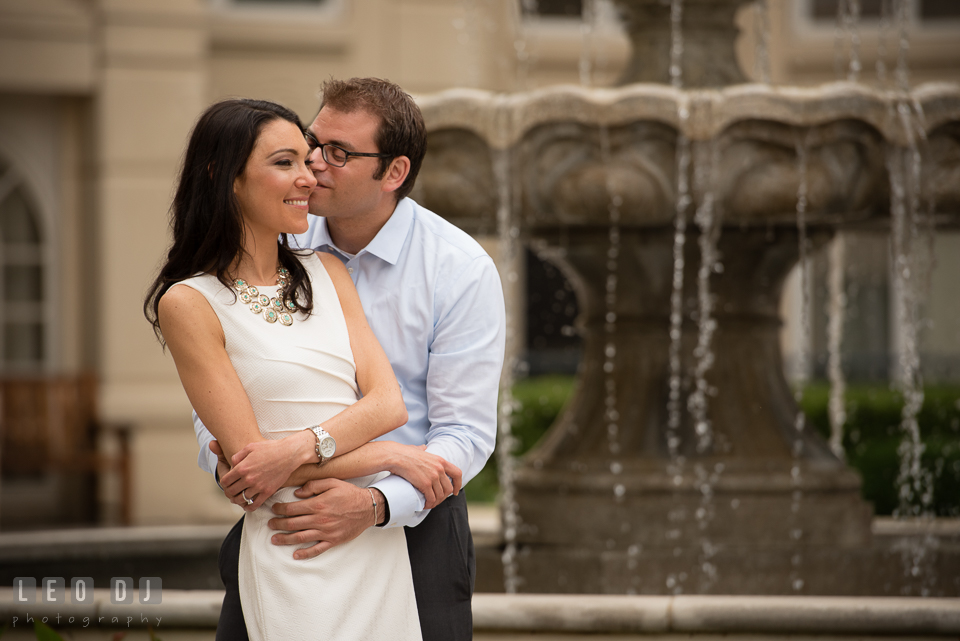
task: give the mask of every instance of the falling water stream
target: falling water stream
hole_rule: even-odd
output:
[[[601,165],[607,168],[605,186],[608,199],[608,243],[606,257],[606,273],[604,297],[604,359],[603,366],[604,388],[604,418],[606,422],[607,445],[610,456],[608,469],[613,477],[613,498],[616,505],[610,520],[620,521],[620,534],[628,537],[630,533],[630,522],[625,516],[626,487],[619,477],[623,472],[623,466],[619,458],[621,452],[620,431],[620,420],[616,372],[617,368],[617,348],[616,341],[618,284],[621,247],[620,224],[623,199],[613,181],[613,168],[609,128],[601,125],[599,133],[599,142]],[[628,563],[636,563],[640,548],[638,543],[628,547]],[[627,589],[628,593],[636,593],[641,577],[634,574],[631,585]],[[607,541],[608,551],[616,548],[616,540],[612,538]]]
[[[697,315],[698,337],[694,352],[694,388],[688,399],[688,409],[693,419],[697,453],[704,456],[713,453],[717,445],[709,412],[710,399],[718,392],[707,380],[707,374],[714,364],[713,337],[718,325],[714,315],[715,296],[711,290],[710,278],[723,270],[717,245],[721,230],[721,219],[715,197],[717,169],[719,158],[719,142],[714,138],[707,142],[698,142],[694,149],[694,189],[698,203],[694,219],[699,232],[700,265],[697,274]],[[701,534],[699,560],[700,576],[699,593],[707,593],[716,582],[718,575],[713,559],[718,550],[706,533],[715,515],[714,491],[724,467],[722,463],[715,464],[713,470],[699,462],[694,468],[702,501],[694,514]]]
[[[912,2],[901,0],[894,4],[899,43],[898,58],[895,71],[896,95],[890,104],[902,126],[907,147],[889,147],[887,155],[887,167],[890,181],[891,221],[891,247],[893,258],[893,273],[898,385],[904,399],[900,425],[903,436],[899,449],[900,467],[897,479],[900,503],[894,513],[898,518],[933,519],[933,474],[921,464],[925,446],[922,442],[917,417],[924,401],[923,383],[920,368],[919,337],[922,304],[927,287],[932,253],[932,227],[923,203],[922,154],[926,140],[923,113],[911,93],[907,54],[910,48],[909,25]],[[903,554],[904,574],[920,580],[920,594],[926,597],[936,580],[930,553],[934,540],[912,541]]]
[[[756,0],[754,5],[755,9],[754,33],[755,41],[754,74],[757,81],[769,85],[771,81],[771,68],[769,52],[770,25],[769,20],[769,9],[767,0]]]
[[[846,305],[846,296],[844,290],[844,273],[846,262],[846,240],[839,232],[831,244],[828,256],[828,324],[827,328],[828,366],[828,377],[830,384],[830,391],[828,405],[828,413],[831,433],[829,440],[830,449],[840,460],[846,460],[843,445],[844,426],[846,422],[846,409],[845,404],[846,382],[842,365],[842,344]]]
[[[693,201],[692,190],[696,192],[698,205],[693,218],[699,232],[700,265],[697,275],[697,343],[694,349],[693,390],[687,399],[687,408],[693,420],[697,454],[704,455],[712,454],[715,440],[709,414],[709,402],[715,391],[706,378],[714,362],[712,343],[717,324],[713,314],[715,297],[711,290],[710,276],[722,270],[717,247],[721,227],[715,200],[715,179],[718,160],[717,140],[693,145],[685,133],[690,115],[686,94],[681,94],[678,105],[677,178],[670,321],[669,378],[666,437],[670,461],[668,471],[677,486],[682,485],[685,460],[680,453],[682,444],[680,429],[682,422],[682,346],[684,307],[684,252],[688,222],[688,210]],[[717,570],[713,561],[718,549],[707,534],[714,515],[714,490],[723,470],[722,463],[712,467],[698,461],[693,470],[701,501],[694,514],[700,534],[699,568],[700,574],[699,592],[708,592],[717,579]],[[683,33],[683,0],[671,0],[671,43],[670,77],[673,88],[682,89]],[[677,534],[680,523],[687,515],[678,508],[667,515],[671,526],[666,535]],[[674,593],[682,593],[686,572],[667,577],[667,587]],[[692,189],[689,180],[692,155],[694,162],[694,184]]]
[[[851,82],[857,82],[862,68],[860,53],[861,40],[859,31],[860,15],[860,0],[841,0],[838,4],[837,33],[835,41],[835,61],[838,77],[843,77],[842,52],[845,46],[848,50],[848,62],[846,66],[846,79]],[[848,44],[844,45],[847,40]]]
[[[711,292],[710,279],[713,274],[722,271],[717,244],[721,228],[715,206],[715,176],[718,159],[718,143],[713,139],[708,142],[696,143],[694,151],[694,189],[699,201],[694,218],[699,231],[698,243],[701,255],[701,262],[697,274],[697,307],[698,339],[694,351],[694,389],[688,399],[688,408],[693,419],[697,443],[696,449],[699,454],[706,454],[712,451],[714,443],[712,424],[709,415],[709,398],[717,392],[705,378],[714,363],[712,343],[717,324],[713,316],[715,297]]]
[[[669,458],[668,474],[672,476],[674,484],[678,488],[682,485],[685,460],[681,453],[682,439],[680,431],[682,420],[682,332],[684,309],[683,301],[684,287],[684,251],[686,236],[688,209],[692,201],[689,182],[689,172],[691,161],[691,143],[686,134],[687,123],[690,115],[687,95],[681,92],[678,97],[678,131],[676,145],[676,185],[671,303],[670,307],[669,384],[667,410],[668,418],[666,436]],[[683,0],[671,0],[671,40],[669,73],[672,86],[678,90],[682,89],[682,72],[683,38],[682,28]],[[670,526],[666,534],[669,541],[679,537],[681,524],[686,517],[685,510],[678,508],[667,515]],[[666,579],[666,589],[676,594],[682,593],[684,583],[687,577],[686,573],[671,574]],[[682,552],[678,547],[676,553]]]
[[[809,143],[805,135],[797,144],[796,149],[799,179],[796,207],[798,237],[801,298],[801,333],[798,360],[805,379],[809,370],[811,338],[811,324],[810,320],[811,298],[810,267],[808,257],[808,239],[806,214],[808,205],[808,165]],[[791,588],[795,591],[801,591],[804,585],[801,570],[803,560],[801,544],[803,532],[800,510],[803,498],[801,461],[804,448],[804,432],[806,428],[806,417],[802,409],[798,408],[795,420],[796,435],[792,449],[793,463],[791,470],[791,476],[794,489],[792,494],[789,539],[794,546],[794,552],[791,558],[792,569],[789,577]],[[799,406],[803,398],[803,384],[797,386],[796,401]]]
[[[513,454],[518,440],[512,433],[512,416],[518,406],[512,394],[515,373],[519,364],[519,353],[516,304],[507,304],[505,363],[501,380],[499,413],[497,458],[499,474],[502,528],[505,547],[502,556],[505,592],[509,594],[516,593],[522,582],[518,569],[517,550],[517,534],[521,523],[515,495],[515,477],[516,459]],[[493,158],[493,168],[498,188],[498,207],[497,214],[501,269],[505,274],[504,285],[506,301],[515,301],[518,283],[519,237],[519,226],[513,215],[511,180],[511,166],[509,150],[495,150]]]
[[[596,45],[596,32],[598,12],[597,7],[597,0],[582,0],[582,18],[580,28],[582,38],[579,62],[579,74],[580,86],[589,87],[593,85],[594,60]]]
[[[830,427],[829,447],[840,460],[846,460],[843,445],[844,428],[846,421],[846,408],[845,404],[846,382],[842,364],[842,350],[843,330],[846,313],[846,298],[844,290],[844,273],[846,261],[845,240],[839,231],[831,244],[828,255],[828,300],[827,349],[828,353],[827,374],[830,386],[828,405],[828,416]],[[847,66],[846,79],[851,82],[858,82],[861,70],[859,25],[860,19],[860,0],[841,0],[838,4],[838,33],[842,30],[845,39],[849,40],[849,58]],[[840,67],[838,59],[838,72]]]

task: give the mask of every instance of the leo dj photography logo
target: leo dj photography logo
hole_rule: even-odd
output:
[[[145,605],[161,604],[162,600],[162,580],[158,577],[141,577],[136,588],[132,577],[112,577],[110,581],[109,597],[112,604],[134,604],[134,595],[138,593],[138,603]],[[40,604],[65,604],[67,595],[66,582],[65,577],[43,577],[40,583]],[[92,577],[72,577],[70,581],[70,595],[72,603],[82,605],[94,603],[94,581]],[[13,598],[15,604],[33,604],[37,602],[37,580],[33,577],[16,577],[13,581]]]

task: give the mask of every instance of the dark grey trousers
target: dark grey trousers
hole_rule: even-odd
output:
[[[422,633],[424,641],[467,641],[472,639],[472,617],[471,602],[475,581],[475,551],[468,523],[465,494],[461,491],[458,496],[449,498],[431,512],[419,526],[405,530]],[[240,543],[243,518],[229,532],[222,545],[219,557],[220,574],[226,590],[216,634],[217,641],[248,641],[239,595],[238,570]],[[336,639],[336,631],[332,631],[331,638]]]

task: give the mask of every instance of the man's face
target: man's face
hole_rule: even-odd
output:
[[[318,182],[309,199],[309,213],[332,218],[361,218],[375,213],[388,200],[392,209],[393,203],[393,194],[382,190],[382,181],[373,178],[379,166],[379,158],[351,156],[343,167],[334,167],[324,162],[319,147],[311,153],[312,169]],[[379,124],[378,118],[364,110],[347,113],[324,107],[308,129],[319,143],[335,145],[349,151],[363,153],[378,153],[374,138]]]

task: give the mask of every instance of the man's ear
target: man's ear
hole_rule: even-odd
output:
[[[404,156],[398,156],[392,160],[381,181],[383,191],[392,192],[396,191],[404,182],[409,174],[410,168],[410,161],[408,157]]]

